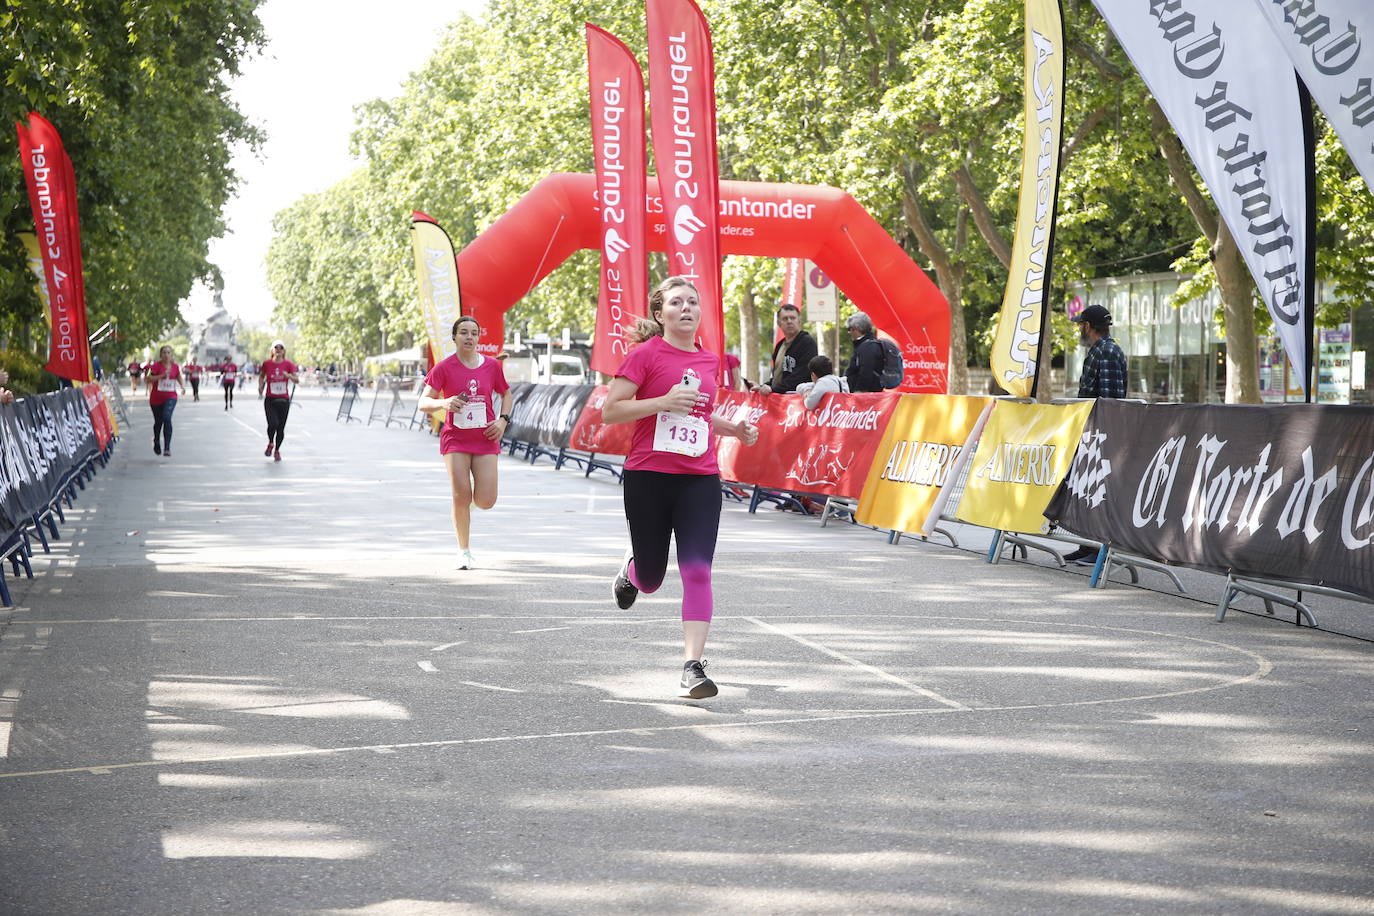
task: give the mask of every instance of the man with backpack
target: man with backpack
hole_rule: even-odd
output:
[[[877,338],[872,320],[863,312],[856,312],[847,319],[846,327],[853,342],[853,352],[845,376],[851,392],[878,392],[888,388],[894,388],[901,384],[903,368],[900,350],[891,341]]]

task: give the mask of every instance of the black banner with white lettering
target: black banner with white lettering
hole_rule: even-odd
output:
[[[523,388],[519,385],[512,386],[513,406],[510,412],[512,421],[506,433],[507,438],[555,449],[566,447],[570,436],[585,404],[595,387],[591,385],[561,385],[529,384]]]
[[[1098,399],[1086,426],[1067,478],[1045,514],[1068,531],[1108,543],[1130,553],[1189,567],[1329,586],[1374,598],[1374,407],[1314,405],[1148,405]]]
[[[68,474],[99,447],[81,388],[69,388],[53,393],[25,398],[0,408],[0,541],[26,523],[51,500]]]

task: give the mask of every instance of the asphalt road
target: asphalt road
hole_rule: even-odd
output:
[[[1374,644],[1242,612],[1216,624],[1204,582],[1195,599],[1120,585],[1089,591],[1082,573],[1035,563],[985,564],[975,530],[959,532],[962,549],[909,541],[892,547],[873,531],[727,504],[716,566],[716,620],[707,654],[722,694],[707,702],[677,700],[679,583],[618,612],[608,589],[626,538],[615,481],[503,457],[500,503],[473,522],[479,570],[458,571],[437,440],[417,431],[334,422],[336,399],[307,393],[292,413],[281,464],[263,457],[262,407],[249,395],[230,413],[216,399],[179,405],[171,460],[151,454],[146,406],[62,530],[63,539],[14,590],[20,607],[0,613],[0,912],[19,914],[349,913],[358,914],[617,913],[1374,913]],[[1340,607],[1331,618],[1366,636],[1370,609]]]

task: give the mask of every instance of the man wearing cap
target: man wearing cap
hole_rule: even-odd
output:
[[[266,416],[268,441],[265,456],[273,457],[275,461],[281,461],[280,449],[289,412],[291,400],[288,383],[299,383],[298,366],[286,359],[284,341],[278,340],[273,343],[271,357],[263,362],[259,368],[258,387],[260,398],[265,392],[264,407]]]
[[[1110,335],[1112,320],[1110,313],[1103,306],[1094,304],[1084,309],[1076,320],[1080,330],[1081,343],[1089,347],[1081,373],[1078,394],[1078,398],[1125,398],[1127,390],[1127,362],[1123,352]]]
[[[1124,398],[1127,390],[1127,363],[1123,352],[1110,335],[1112,317],[1104,306],[1093,304],[1084,309],[1075,320],[1079,327],[1081,343],[1089,347],[1080,378],[1078,398]],[[1064,560],[1082,565],[1094,565],[1100,549],[1084,546],[1064,556]]]

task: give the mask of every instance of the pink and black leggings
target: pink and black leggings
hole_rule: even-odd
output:
[[[670,538],[676,538],[678,567],[683,583],[682,620],[711,621],[713,606],[711,570],[717,537],[721,507],[720,479],[717,475],[674,474],[641,470],[628,470],[623,473],[624,503],[634,559],[629,568],[630,581],[643,593],[653,593],[661,586],[667,569]]]

